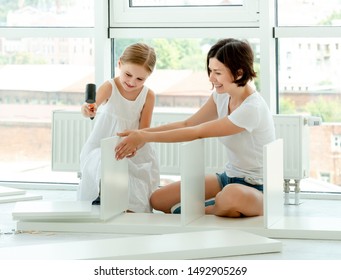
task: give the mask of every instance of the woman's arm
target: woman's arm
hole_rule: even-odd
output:
[[[117,134],[120,136],[125,137],[117,146],[115,150],[117,159],[121,159],[128,155],[138,146],[144,143],[149,142],[165,142],[169,143],[174,142],[181,142],[190,141],[202,138],[226,136],[242,132],[242,131],[246,129],[236,126],[226,117],[210,121],[193,126],[163,131],[154,132],[142,130],[128,131]]]
[[[152,120],[148,118],[150,109],[150,105],[146,104],[141,115],[140,127],[143,131],[153,133],[151,132],[156,132],[173,131],[179,129],[183,129],[187,127],[191,127],[217,118],[216,106],[212,95],[206,102],[194,115],[183,121],[166,124],[158,127],[148,128],[147,124]],[[134,131],[127,131],[123,133],[118,133],[119,136],[128,136],[130,133],[130,139],[124,140],[127,142],[120,142],[115,149],[117,151],[116,158],[130,157],[134,156],[137,150],[144,145],[145,141],[136,133],[134,135]],[[189,140],[178,140],[181,141],[191,141]],[[131,141],[129,145],[127,141]]]
[[[170,130],[187,127],[194,126],[199,124],[205,122],[216,119],[217,117],[216,106],[212,95],[211,95],[204,105],[195,113],[192,116],[185,120],[177,122],[170,123],[156,127],[150,127],[152,128],[143,129],[146,131],[153,132]]]

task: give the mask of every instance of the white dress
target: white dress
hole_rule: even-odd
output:
[[[134,101],[125,99],[120,93],[114,81],[110,80],[112,87],[112,93],[107,103],[99,107],[98,112],[94,120],[95,122],[94,127],[81,152],[80,159],[80,166],[82,177],[79,184],[77,196],[78,200],[82,200],[93,201],[99,196],[99,185],[101,174],[101,156],[100,141],[104,138],[116,135],[117,132],[121,132],[126,129],[138,129],[139,125],[140,114],[145,103],[148,89],[145,85],[140,93]],[[139,149],[134,157],[128,159],[129,183],[129,198],[128,209],[134,212],[151,212],[151,207],[149,201],[151,193],[159,186],[160,178],[158,160],[154,149],[151,143],[147,143],[140,149]]]

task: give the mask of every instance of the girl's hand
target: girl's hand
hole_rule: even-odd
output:
[[[135,149],[132,153],[126,156],[127,158],[131,158],[135,156],[137,152],[137,149]]]
[[[129,130],[119,133],[116,134],[121,137],[125,137],[115,148],[115,158],[118,160],[122,159],[126,157],[133,157],[136,153],[139,146],[139,145],[143,144],[143,141],[141,133],[139,130]]]
[[[90,104],[88,103],[84,103],[81,107],[81,112],[84,117],[87,117],[94,118],[96,114],[97,110],[97,104],[95,103]]]

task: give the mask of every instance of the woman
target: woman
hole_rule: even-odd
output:
[[[201,138],[218,137],[227,150],[227,162],[224,171],[220,174],[206,175],[205,183],[206,214],[212,214],[225,217],[238,217],[263,215],[263,182],[262,178],[263,166],[263,146],[275,140],[275,131],[272,116],[266,103],[251,83],[256,76],[253,66],[253,52],[248,42],[234,39],[222,39],[212,46],[207,56],[207,69],[210,81],[214,89],[208,100],[194,115],[183,121],[143,130],[127,131],[117,134],[125,138],[116,146],[116,158],[121,159],[130,154],[137,146],[147,142],[177,142],[190,141]],[[151,204],[154,209],[169,213],[179,213],[180,191],[180,182],[174,182],[155,191],[151,197]]]

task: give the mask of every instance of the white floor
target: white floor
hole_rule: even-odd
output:
[[[20,232],[16,230],[16,223],[12,219],[11,213],[16,203],[0,203],[0,247],[6,247],[22,245],[28,245],[54,243],[69,241],[75,241],[101,239],[107,239],[115,237],[119,237],[132,236],[125,234],[110,234],[88,233],[73,233],[51,232]],[[279,239],[283,245],[282,251],[278,253],[271,253],[251,255],[225,257],[222,259],[249,260],[341,260],[341,241],[296,239]],[[341,200],[331,200],[311,199],[303,198],[300,205],[291,205],[285,206],[285,216],[301,216],[330,217],[341,217]],[[75,191],[65,191],[27,190],[27,194],[42,195],[44,200],[61,200],[66,201],[75,199]]]

